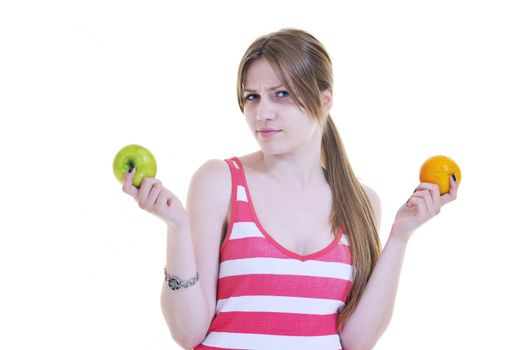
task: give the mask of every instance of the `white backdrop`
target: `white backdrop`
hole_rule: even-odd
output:
[[[409,244],[392,323],[375,349],[524,349],[523,330],[523,216],[523,128],[517,125],[525,116],[525,30],[523,9],[519,1],[381,1],[367,2],[317,1],[185,1],[17,1],[0,3],[0,185],[0,349],[52,348],[57,349],[176,349],[162,318],[159,302],[165,256],[165,229],[159,220],[140,210],[121,190],[112,173],[112,159],[121,146],[131,143],[143,144],[155,154],[159,167],[158,176],[184,203],[191,174],[208,158],[222,159],[255,151],[256,145],[236,105],[235,84],[237,65],[246,47],[258,36],[287,26],[308,30],[324,43],[333,59],[335,72],[335,99],[332,115],[344,139],[355,173],[381,195],[383,207],[382,238],[384,242],[395,214],[417,185],[419,166],[429,155],[446,154],[456,160],[464,172],[458,200],[443,208],[440,215],[420,229]]]

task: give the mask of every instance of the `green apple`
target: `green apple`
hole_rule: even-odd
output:
[[[155,177],[157,169],[156,161],[151,152],[144,147],[136,144],[131,144],[122,148],[116,155],[113,162],[113,170],[116,177],[119,182],[123,181],[126,174],[136,167],[136,171],[132,181],[134,186],[139,187],[144,177]]]

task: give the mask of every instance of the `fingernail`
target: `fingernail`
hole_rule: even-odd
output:
[[[456,182],[457,181],[456,178],[455,174],[452,174],[453,181]]]
[[[129,168],[128,173],[130,173],[134,170],[134,166],[132,163]]]

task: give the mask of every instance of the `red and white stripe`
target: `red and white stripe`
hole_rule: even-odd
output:
[[[340,339],[338,335],[333,335],[311,336],[307,337],[279,335],[255,334],[246,334],[235,332],[210,332],[199,349],[267,349],[271,350],[280,349],[285,349],[289,350],[294,349],[308,350],[331,349],[341,349]]]
[[[341,349],[341,343],[336,328],[337,314],[343,308],[352,283],[353,272],[347,238],[340,229],[332,244],[315,253],[302,256],[283,247],[266,232],[258,220],[246,184],[246,180],[241,163],[236,157],[228,161],[232,175],[232,208],[229,231],[221,248],[216,313],[205,340],[196,349]]]

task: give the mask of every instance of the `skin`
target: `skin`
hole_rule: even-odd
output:
[[[329,220],[331,193],[322,170],[320,160],[322,129],[318,122],[295,104],[268,63],[261,59],[252,63],[247,72],[245,84],[245,117],[249,128],[260,146],[260,151],[240,157],[257,214],[263,226],[283,246],[301,255],[312,253],[325,247],[333,238],[333,233],[329,232]],[[201,277],[194,287],[173,292],[163,284],[161,299],[163,313],[174,340],[185,349],[191,349],[204,339],[215,310],[220,246],[229,218],[231,183],[229,168],[223,160],[210,160],[197,170],[191,181],[185,208],[176,196],[163,186],[159,179],[145,178],[139,190],[131,184],[133,173],[127,175],[123,183],[123,190],[137,201],[141,208],[157,216],[167,224],[167,241],[166,268],[169,273],[183,279],[192,277],[197,269]],[[451,179],[450,192],[440,196],[438,185],[422,182],[397,211],[388,240],[356,310],[346,322],[340,334],[343,347],[350,349],[372,349],[390,322],[406,247],[412,234],[422,225],[440,212],[442,206],[457,198],[457,184]],[[369,197],[379,222],[381,210],[380,199],[373,190],[365,186],[365,190]],[[323,118],[326,118],[332,105],[332,91],[324,91],[320,97],[323,105]],[[263,127],[279,130],[272,138],[264,138],[260,132]],[[288,208],[300,208],[291,212]]]
[[[244,113],[247,124],[260,147],[260,151],[240,158],[246,173],[248,184],[257,215],[265,230],[271,233],[272,237],[284,247],[300,255],[304,255],[318,251],[328,245],[333,239],[329,221],[332,197],[330,188],[323,173],[320,160],[321,152],[322,129],[318,121],[296,105],[290,94],[282,84],[266,60],[258,60],[252,63],[246,74],[244,97],[245,104]],[[332,93],[326,90],[322,95],[325,119],[332,104]],[[260,131],[266,127],[280,131],[271,137],[263,137]],[[296,207],[300,210],[289,210]]]

